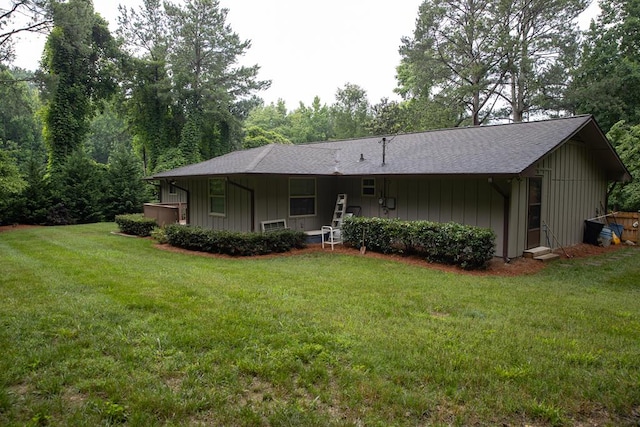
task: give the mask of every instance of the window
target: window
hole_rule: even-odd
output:
[[[177,190],[176,186],[172,183],[169,183],[169,195],[177,195]]]
[[[362,178],[362,196],[375,196],[376,194],[376,188],[375,178]]]
[[[316,182],[315,178],[290,178],[289,185],[289,199],[290,203],[289,216],[312,216],[316,214]]]
[[[221,216],[226,216],[226,180],[222,178],[215,178],[209,180],[209,211],[210,215]]]

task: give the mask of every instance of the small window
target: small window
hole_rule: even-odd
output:
[[[363,178],[362,181],[362,195],[365,196],[375,196],[376,194],[376,183],[375,178]]]
[[[176,186],[172,183],[170,183],[169,186],[169,195],[177,195],[177,190]]]
[[[209,211],[210,215],[221,216],[226,216],[226,180],[221,178],[215,178],[209,180]]]
[[[316,214],[316,182],[315,178],[290,178],[289,185],[289,197],[290,205],[289,216],[312,216]]]

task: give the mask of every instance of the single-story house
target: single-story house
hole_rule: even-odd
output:
[[[199,163],[156,174],[148,178],[159,183],[162,203],[187,205],[186,223],[214,229],[258,232],[266,221],[282,221],[288,228],[306,231],[318,230],[331,223],[337,194],[346,194],[348,209],[361,216],[458,223],[491,228],[497,234],[496,255],[508,258],[522,256],[524,250],[543,245],[554,247],[573,245],[582,242],[584,220],[603,213],[611,184],[631,180],[631,175],[592,116],[584,115],[543,121],[448,129],[399,135],[294,145],[275,144],[234,152]]]

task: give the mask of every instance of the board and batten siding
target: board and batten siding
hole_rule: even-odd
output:
[[[250,192],[230,183],[234,182],[255,191],[255,231],[260,231],[260,221],[286,219],[289,228],[304,231],[317,230],[331,222],[337,194],[347,193],[347,205],[360,207],[362,216],[400,219],[405,220],[425,220],[444,223],[453,222],[493,229],[496,234],[496,254],[502,254],[503,240],[503,197],[489,184],[488,179],[411,177],[375,177],[375,195],[362,195],[362,177],[316,177],[316,215],[303,217],[289,217],[289,176],[250,176],[229,176],[227,184],[227,214],[223,217],[209,215],[208,196],[208,178],[201,178],[175,181],[177,185],[190,191],[190,220],[192,225],[221,230],[251,231],[251,201]],[[186,195],[179,189],[176,195],[168,195],[168,185],[162,184],[162,202],[186,202]],[[380,197],[395,198],[395,209],[387,209],[378,202]],[[506,182],[500,186],[506,187]]]
[[[414,176],[398,177],[375,177],[376,187],[376,196],[362,196],[362,177],[345,177],[337,178],[337,187],[340,193],[347,193],[348,206],[359,206],[362,210],[361,215],[367,217],[376,217],[406,220],[425,220],[444,223],[453,222],[474,226],[490,228],[496,233],[496,254],[502,254],[504,230],[504,199],[490,184],[487,178],[438,178]],[[381,198],[395,198],[395,209],[386,209],[377,202]],[[506,189],[507,185],[506,180],[501,186]]]
[[[297,217],[289,217],[289,177],[268,175],[260,176],[247,175],[243,176],[221,177],[227,179],[226,192],[226,215],[218,216],[209,214],[209,178],[176,179],[176,185],[190,191],[190,221],[192,225],[219,230],[225,230],[247,232],[251,231],[251,193],[246,189],[252,189],[254,193],[255,206],[254,231],[261,231],[261,221],[285,219],[289,228],[305,231],[318,229],[331,222],[336,195],[334,187],[334,181],[329,177],[316,177],[316,214],[311,216]],[[178,189],[175,195],[169,194],[169,187],[168,183],[161,183],[161,202],[187,202],[186,192]]]
[[[606,197],[608,182],[603,168],[599,166],[597,157],[584,143],[577,141],[569,141],[545,157],[536,165],[535,172],[537,176],[542,178],[542,204],[541,219],[542,223],[541,244],[555,249],[580,243],[583,238],[584,220],[597,216],[606,204]],[[521,256],[525,248],[526,242],[528,187],[528,179],[513,180],[512,187],[512,195],[509,250],[510,248],[510,257]],[[545,232],[545,223],[548,228]]]

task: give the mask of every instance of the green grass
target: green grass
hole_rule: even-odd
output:
[[[210,425],[335,426],[496,425],[636,425],[640,420],[640,250],[629,248],[604,256],[601,267],[583,260],[557,262],[536,275],[510,278],[458,275],[369,258],[325,253],[258,259],[217,259],[156,250],[151,240],[113,236],[114,223],[82,226],[27,229],[0,234],[0,425]]]

